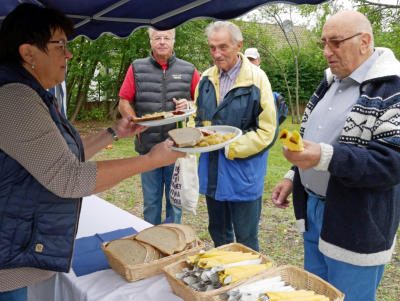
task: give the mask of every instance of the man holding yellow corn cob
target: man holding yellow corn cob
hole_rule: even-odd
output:
[[[389,262],[394,249],[400,213],[400,64],[388,48],[374,48],[373,36],[371,25],[365,16],[355,11],[344,11],[333,16],[325,23],[319,43],[330,68],[326,70],[325,77],[307,105],[300,132],[304,138],[303,151],[283,149],[284,156],[295,166],[275,188],[272,194],[272,201],[282,209],[289,205],[287,198],[293,189],[293,202],[298,228],[304,235],[304,269],[320,276],[345,293],[347,301],[361,300],[368,301],[375,300],[375,293],[383,274],[385,264]],[[289,136],[282,133],[280,139],[284,140]]]

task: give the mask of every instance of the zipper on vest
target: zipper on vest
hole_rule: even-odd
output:
[[[59,110],[55,102],[54,98],[53,96],[52,103],[52,104],[59,116],[59,117],[61,123],[75,141],[79,152],[79,158],[81,163],[83,161],[82,152],[78,140],[74,134],[72,130],[68,124],[64,122],[63,117],[63,116]]]
[[[164,68],[163,73],[163,78],[165,81],[166,77],[166,71]]]
[[[79,222],[79,218],[81,210],[82,202],[82,198],[79,198],[78,202],[77,213],[75,224],[74,235],[73,243],[71,255],[69,263],[69,267],[71,267],[72,263],[75,246],[76,237],[78,229]],[[60,116],[60,121],[64,128],[69,132],[71,136],[75,141],[78,149],[80,162],[83,162],[82,151],[80,147],[80,145],[76,137],[71,129],[68,124],[65,123],[61,115]],[[53,98],[53,106],[58,110]]]

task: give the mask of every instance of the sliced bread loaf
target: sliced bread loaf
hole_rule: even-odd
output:
[[[163,253],[169,255],[182,251],[185,247],[186,243],[184,239],[180,237],[176,230],[168,227],[154,226],[143,230],[136,235],[135,239],[141,242],[147,243],[151,245],[159,250]]]
[[[184,244],[182,245],[184,246],[182,251],[185,250],[186,250],[187,244],[186,242],[187,238],[184,231],[180,228],[179,227],[169,226],[174,224],[160,224],[159,227],[163,227],[171,229],[177,233],[179,238],[180,243]]]
[[[177,147],[184,147],[193,146],[200,142],[203,136],[202,135],[201,131],[196,128],[179,128],[168,131],[169,138],[170,137],[171,138]]]
[[[107,251],[113,255],[113,257],[117,259],[123,263],[129,265],[134,265],[144,263],[146,259],[148,253],[146,247],[141,243],[135,240],[129,239],[118,239],[110,242],[106,247]]]
[[[169,223],[164,223],[166,224],[161,224],[160,226],[173,228],[178,229],[184,233],[185,241],[186,244],[190,244],[197,239],[194,229],[191,226],[183,224]]]

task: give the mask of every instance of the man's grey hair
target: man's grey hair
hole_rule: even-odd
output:
[[[151,33],[154,31],[163,31],[161,30],[158,30],[151,27],[149,27],[148,30],[149,37],[151,40]],[[173,32],[173,39],[175,39],[175,29],[173,29],[175,28],[171,29]],[[164,31],[170,31],[168,30],[163,30]]]
[[[239,27],[235,24],[231,22],[227,21],[217,21],[208,25],[206,29],[204,30],[208,40],[212,33],[218,31],[222,29],[225,29],[229,31],[233,41],[236,45],[239,41],[243,41],[243,38],[242,33]]]
[[[374,46],[374,37],[372,27],[370,22],[368,20],[367,22],[363,22],[358,24],[357,27],[357,31],[355,32],[368,33],[371,37],[370,50],[373,50]]]

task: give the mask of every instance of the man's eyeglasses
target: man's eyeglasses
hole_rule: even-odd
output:
[[[155,41],[157,43],[163,42],[161,41],[163,40],[167,43],[173,40],[171,39],[173,38],[167,37],[156,37],[151,40]]]
[[[357,33],[349,37],[341,39],[337,39],[321,40],[317,42],[318,47],[323,50],[324,50],[326,45],[327,45],[332,49],[337,49],[339,48],[341,43],[345,41],[353,38],[362,34],[363,33]]]
[[[66,53],[67,46],[66,43],[68,43],[64,40],[51,40],[47,42],[53,44],[58,44],[60,45],[62,50],[65,55]]]

